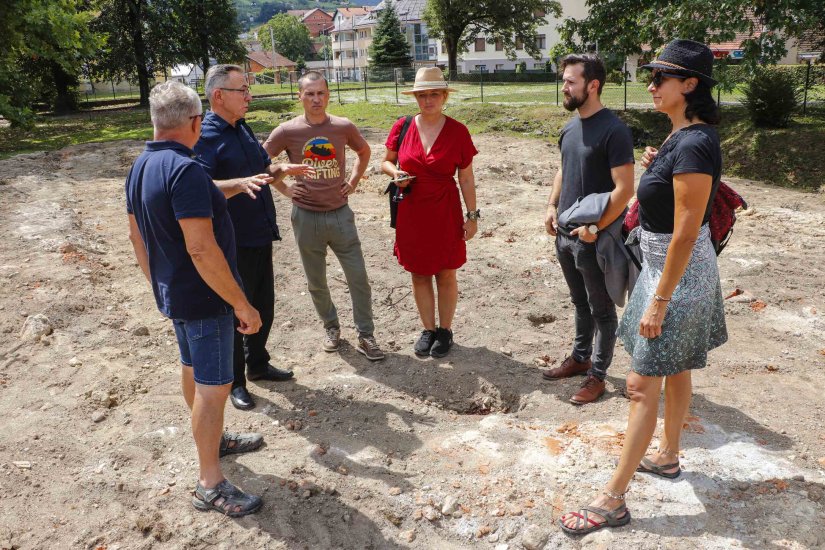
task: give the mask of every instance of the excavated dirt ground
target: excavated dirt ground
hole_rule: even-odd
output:
[[[674,482],[637,475],[628,498],[632,524],[577,540],[561,534],[556,520],[564,510],[587,501],[607,480],[622,443],[629,405],[622,392],[629,361],[618,348],[604,399],[578,409],[566,402],[580,381],[542,382],[539,369],[559,362],[570,349],[573,309],[542,222],[548,186],[558,165],[557,146],[541,141],[486,135],[476,137],[478,193],[483,220],[460,275],[461,294],[455,325],[456,347],[445,360],[416,359],[410,347],[420,328],[407,275],[394,261],[383,176],[373,175],[352,199],[372,283],[378,339],[388,353],[387,361],[371,364],[356,352],[347,287],[336,260],[330,255],[330,281],[347,341],[338,355],[321,351],[322,331],[308,296],[283,197],[276,198],[284,240],[275,246],[277,309],[270,347],[277,364],[295,369],[295,382],[250,384],[259,406],[250,413],[227,407],[228,428],[264,432],[267,444],[260,452],[223,460],[228,478],[266,499],[260,514],[237,520],[195,511],[189,502],[197,471],[187,411],[180,394],[178,358],[171,323],[160,316],[128,242],[123,187],[128,168],[143,146],[135,141],[87,145],[0,160],[0,455],[0,549],[263,548],[440,549],[599,548],[825,548],[825,318],[825,196],[731,180],[753,206],[738,222],[733,240],[720,259],[724,294],[745,291],[725,303],[731,341],[711,354],[708,367],[695,375],[695,394],[683,444],[684,475]],[[44,314],[54,331],[38,341],[20,335],[27,317]],[[368,131],[375,164],[383,154],[383,134]]]

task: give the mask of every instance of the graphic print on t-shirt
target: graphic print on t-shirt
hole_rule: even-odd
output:
[[[340,177],[341,173],[340,167],[336,155],[335,148],[329,139],[322,136],[311,138],[306,142],[303,148],[303,159],[301,163],[314,167],[316,172],[315,177],[310,179],[331,179]]]

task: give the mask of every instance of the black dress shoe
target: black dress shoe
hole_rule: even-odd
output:
[[[245,387],[233,387],[230,394],[230,401],[235,408],[242,410],[249,410],[255,408],[255,403],[253,398]]]
[[[254,381],[256,380],[275,381],[285,381],[293,378],[294,374],[292,371],[288,371],[277,368],[267,364],[266,369],[261,372],[249,372],[246,379]]]

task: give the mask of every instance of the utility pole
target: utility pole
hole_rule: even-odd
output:
[[[275,33],[272,29],[272,24],[269,27],[269,41],[272,46],[272,81],[273,87],[275,84],[275,72],[277,66],[275,62]]]

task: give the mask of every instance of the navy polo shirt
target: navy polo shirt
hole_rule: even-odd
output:
[[[236,264],[236,252],[233,227],[227,211],[227,200],[194,158],[195,152],[180,143],[170,141],[147,142],[145,150],[135,161],[125,182],[127,212],[134,215],[148,254],[151,282],[158,309],[166,316],[173,319],[195,320],[233,312],[232,308],[207,285],[197,271],[186,248],[183,232],[178,221],[185,218],[211,218],[216,241],[224,255],[236,280],[241,284]]]
[[[196,159],[214,180],[225,180],[252,176],[267,172],[267,168],[271,163],[269,156],[260,144],[247,124],[241,119],[233,126],[210,110],[206,115],[203,122],[200,139],[195,147]],[[245,193],[238,194],[228,200],[229,213],[234,225],[237,245],[241,247],[259,247],[266,246],[274,240],[281,240],[276,221],[276,213],[270,186],[263,186],[254,200]]]

